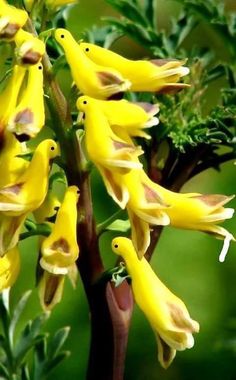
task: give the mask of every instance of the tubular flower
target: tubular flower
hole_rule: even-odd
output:
[[[165,369],[170,365],[174,358],[177,350],[181,351],[187,348],[192,348],[194,344],[194,339],[192,334],[199,331],[199,324],[191,318],[187,309],[183,301],[173,294],[158,278],[145,258],[138,260],[136,252],[130,239],[119,237],[112,240],[112,248],[115,253],[122,256],[125,262],[127,270],[132,280],[131,284],[134,297],[136,302],[147,318],[156,336],[158,348],[158,360]]]
[[[26,149],[25,143],[21,143],[16,139],[14,135],[8,132],[5,132],[4,137],[2,143],[2,148],[0,151],[0,174],[1,172],[0,181],[0,189],[5,186],[13,182],[17,181],[18,177],[25,171],[29,164],[29,162],[18,156],[27,152],[27,147]]]
[[[25,75],[26,69],[17,65],[13,66],[13,71],[11,76],[6,86],[2,92],[0,94],[0,135],[2,135],[7,124],[10,116],[14,110],[16,106],[17,100],[22,83],[23,80]]]
[[[9,216],[19,216],[27,212],[30,212],[38,208],[43,202],[47,193],[48,187],[48,174],[50,166],[50,160],[58,155],[58,149],[57,145],[52,139],[48,139],[41,142],[36,149],[32,159],[28,167],[22,175],[21,175],[16,182],[9,184],[0,190],[0,211]]]
[[[44,125],[45,120],[44,103],[43,81],[43,77],[42,64],[30,66],[27,84],[23,94],[19,103],[14,111],[11,115],[9,119],[7,129],[17,135],[21,136],[21,138],[26,136],[35,137]]]
[[[139,168],[143,166],[137,161],[137,157],[144,152],[133,144],[128,143],[117,136],[112,130],[106,117],[98,105],[93,102],[81,99],[81,100],[77,102],[77,106],[81,111],[85,112],[85,140],[86,148],[90,158],[96,165],[122,172],[126,172],[133,168]]]
[[[64,286],[65,276],[63,275],[53,275],[53,274],[46,271],[44,271],[40,280],[39,285],[39,296],[41,305],[44,310],[51,310],[56,304],[60,302],[62,297]]]
[[[45,199],[41,206],[34,211],[34,215],[37,222],[38,223],[42,223],[48,221],[53,217],[54,217],[57,211],[60,207],[61,203],[53,192],[49,190]]]
[[[148,128],[149,128],[159,123],[158,118],[153,116],[159,112],[159,108],[157,104],[154,105],[149,103],[133,103],[126,100],[106,101],[94,99],[86,96],[82,96],[77,100],[78,105],[84,101],[93,102],[101,108],[105,115],[111,127],[114,126],[119,126],[125,129],[129,136],[137,136],[149,139],[152,138],[142,130]]]
[[[166,92],[173,91],[186,87],[188,87],[188,85],[181,83],[178,84],[179,79],[189,73],[189,69],[183,65],[186,61],[170,60],[166,60],[158,59],[149,61],[139,60],[135,61],[127,59],[109,50],[90,43],[81,43],[80,46],[84,53],[95,63],[102,66],[108,66],[119,71],[124,78],[127,78],[131,83],[130,91],[134,91],[155,92],[162,91]]]
[[[19,236],[22,229],[24,225],[25,220],[28,214],[29,213],[25,213],[19,216],[7,216],[1,213],[0,216],[0,257],[3,257],[6,253],[17,245],[19,240]]]
[[[77,86],[82,93],[98,99],[108,99],[127,90],[130,86],[130,82],[123,78],[121,74],[113,68],[100,66],[92,62],[84,53],[79,44],[78,45],[70,33],[64,29],[57,29],[55,32],[55,38],[57,41],[63,48],[65,52],[66,58],[71,70],[73,78]]]
[[[229,245],[230,241],[235,239],[229,232],[216,224],[230,218],[233,217],[234,209],[222,207],[234,197],[215,194],[211,195],[204,195],[197,193],[187,193],[183,194],[170,191],[151,181],[143,170],[133,171],[123,177],[123,185],[127,188],[129,195],[129,200],[127,207],[131,220],[133,242],[135,247],[141,257],[145,252],[145,245],[141,250],[139,238],[141,231],[143,236],[147,236],[149,230],[149,226],[143,223],[143,221],[151,225],[162,225],[169,224],[178,228],[198,230],[214,235],[218,238],[224,238],[224,244],[220,256],[220,261],[224,261]],[[158,211],[160,200],[166,208]],[[145,190],[142,194],[140,186]],[[146,201],[147,207],[142,206]],[[157,219],[161,216],[160,223]],[[154,206],[157,201],[157,207]]]
[[[0,39],[5,39],[10,40],[14,37],[17,32],[26,22],[28,18],[28,14],[24,10],[18,9],[10,5],[5,1],[4,0],[0,0]]]
[[[44,42],[30,33],[21,29],[17,32],[17,33],[14,39],[14,40],[16,44],[16,55],[18,63],[24,65],[38,64],[45,52],[45,46]]]
[[[15,282],[18,276],[20,269],[20,256],[18,247],[15,247],[7,252],[7,253],[4,257],[0,258],[0,291],[2,291],[12,286]]]
[[[67,189],[63,202],[58,212],[54,226],[52,228],[52,233],[43,241],[41,250],[42,254],[40,264],[44,270],[55,275],[64,275],[68,274],[68,270],[75,262],[79,254],[79,248],[77,242],[76,232],[77,220],[77,213],[78,189],[76,186],[72,186]]]

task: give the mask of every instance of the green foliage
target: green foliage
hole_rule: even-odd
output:
[[[44,325],[49,316],[49,312],[38,316],[33,320],[29,320],[19,335],[17,331],[18,325],[31,294],[31,291],[25,292],[19,301],[12,311],[9,309],[9,291],[7,290],[2,293],[0,300],[0,307],[2,330],[0,337],[0,345],[1,349],[0,360],[0,375],[2,380],[43,380],[47,378],[51,370],[55,368],[59,363],[69,355],[69,351],[62,351],[62,348],[67,338],[69,331],[69,327],[61,328],[51,337],[46,333],[43,332]],[[29,360],[29,355],[33,359]],[[28,364],[32,361],[32,365]]]

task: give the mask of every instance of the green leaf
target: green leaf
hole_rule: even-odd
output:
[[[9,327],[9,339],[11,347],[13,346],[13,340],[16,326],[24,310],[30,296],[32,292],[31,290],[27,290],[20,299],[18,303],[14,309],[13,313]]]
[[[49,346],[48,357],[53,359],[58,354],[68,337],[70,331],[70,327],[68,326],[65,327],[60,329],[55,333],[55,334]]]
[[[106,227],[106,230],[112,231],[127,232],[130,228],[130,223],[129,219],[125,220],[120,219],[116,219],[115,221]]]
[[[54,183],[54,182],[58,182],[63,184],[66,185],[67,185],[67,181],[64,171],[60,170],[61,171],[58,171],[52,174],[49,179],[49,189],[51,189]]]
[[[69,357],[70,356],[70,352],[68,351],[64,351],[62,352],[61,352],[50,361],[47,364],[45,368],[45,373],[46,375],[57,366],[65,359]]]
[[[125,17],[135,23],[137,23],[141,25],[142,26],[147,27],[149,24],[141,9],[136,5],[128,0],[106,0],[107,3],[111,5],[117,10]]]

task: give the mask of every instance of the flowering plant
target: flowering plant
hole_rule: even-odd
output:
[[[0,179],[0,282],[4,353],[0,370],[5,379],[25,378],[43,379],[68,353],[59,352],[68,334],[68,329],[59,330],[51,340],[40,334],[42,323],[58,303],[65,302],[63,295],[66,276],[74,286],[82,280],[91,315],[91,342],[87,375],[87,379],[122,379],[129,326],[135,301],[149,321],[157,340],[158,360],[163,368],[169,367],[177,352],[194,346],[193,334],[199,332],[199,322],[192,318],[184,302],[168,289],[149,265],[164,226],[207,233],[224,241],[218,259],[224,262],[230,243],[236,239],[221,223],[233,216],[234,209],[227,204],[235,197],[231,194],[203,194],[198,191],[180,192],[181,188],[189,179],[210,167],[218,169],[221,163],[235,158],[235,84],[236,80],[232,64],[235,54],[235,18],[229,19],[223,8],[211,1],[186,0],[182,2],[183,12],[169,34],[160,31],[157,25],[156,1],[108,0],[124,17],[107,19],[108,27],[86,31],[83,40],[77,41],[67,25],[67,4],[75,5],[77,1],[26,1],[22,4],[11,5],[5,0],[0,0],[0,49],[7,49],[0,86],[0,163],[2,175]],[[9,304],[9,290],[15,285],[20,271],[21,241],[35,235],[39,236],[39,252],[35,269],[40,303],[45,315],[37,318],[15,345],[14,338],[16,323],[28,298],[28,293],[22,298],[11,319]],[[230,63],[220,63],[210,54],[199,47],[186,51],[185,40],[199,24],[202,17],[210,21],[216,31],[225,41]],[[114,210],[104,222],[98,223],[94,212],[91,180],[94,173],[99,174]],[[130,59],[113,51],[113,42],[126,34],[149,50],[148,59]],[[118,263],[111,270],[106,266],[100,245],[101,237],[105,231],[116,231],[110,250],[119,255]],[[225,83],[219,102],[206,112],[203,107],[208,86],[220,77],[224,77]],[[61,73],[65,68],[72,78],[68,95],[61,82]],[[34,347],[34,366],[27,362],[27,353]],[[59,182],[63,187],[61,197],[56,187]],[[58,348],[52,351],[58,341]]]

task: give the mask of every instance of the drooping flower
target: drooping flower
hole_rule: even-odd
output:
[[[52,139],[48,139],[41,142],[36,149],[29,165],[22,175],[18,179],[16,182],[9,184],[1,189],[0,190],[0,209],[6,216],[19,216],[24,214],[27,212],[31,212],[39,207],[43,202],[46,196],[48,188],[48,175],[50,167],[50,160],[58,155],[58,146]]]
[[[159,107],[157,104],[143,103],[139,102],[135,103],[130,102],[124,99],[120,100],[112,101],[113,100],[108,101],[93,99],[87,96],[81,96],[77,101],[78,106],[85,101],[90,102],[94,102],[104,113],[111,127],[115,126],[123,127],[129,136],[134,136],[143,137],[148,139],[152,138],[143,130],[158,124],[159,121],[157,117],[153,117],[159,112]]]
[[[147,318],[156,336],[158,348],[158,358],[162,366],[166,368],[170,365],[174,358],[177,350],[181,351],[194,346],[194,339],[192,334],[199,331],[199,324],[191,318],[187,309],[183,301],[173,294],[158,278],[145,258],[139,260],[131,240],[123,237],[119,237],[112,240],[112,250],[124,259],[127,270],[131,278],[131,285],[134,296],[136,302]]]
[[[25,213],[21,215],[17,216],[9,216],[5,215],[2,213],[0,213],[0,257],[4,257],[7,253],[10,250],[14,248],[18,244],[19,240],[19,236],[22,229],[28,213]]]
[[[170,365],[175,356],[177,350],[182,351],[188,348],[192,348],[194,344],[194,339],[192,334],[199,331],[199,324],[191,318],[185,305],[181,299],[177,297],[161,282],[152,269],[150,265],[144,257],[140,261],[138,258],[131,240],[123,237],[119,237],[112,240],[112,249],[114,253],[121,255],[125,262],[126,268],[131,278],[131,285],[135,300],[139,307],[144,313],[153,329],[157,339],[158,349],[158,358],[162,366],[166,368]]]
[[[43,270],[39,285],[39,291],[41,304],[44,309],[52,309],[56,303],[60,302],[62,296],[64,285],[64,279],[67,274],[71,280],[73,285],[77,272],[75,269],[75,263],[79,254],[79,248],[77,242],[77,236],[76,232],[77,224],[77,204],[79,196],[78,188],[76,186],[72,186],[67,189],[62,203],[57,215],[54,226],[52,223],[52,231],[50,235],[42,241],[40,264]]]
[[[16,51],[15,49],[17,61],[19,64],[26,65],[38,64],[45,52],[45,45],[43,41],[36,37],[32,34],[22,29],[20,29],[16,34],[14,40],[16,44]]]
[[[25,68],[18,65],[14,65],[11,76],[2,92],[0,94],[0,142],[2,139],[4,130],[8,122],[10,115],[14,112],[19,94],[20,89],[24,78],[26,70]]]
[[[95,164],[109,169],[111,168],[116,171],[122,172],[126,172],[133,168],[139,168],[143,166],[137,161],[137,156],[143,153],[141,149],[132,143],[128,143],[117,136],[112,130],[106,117],[98,105],[88,100],[84,100],[81,98],[77,103],[78,108],[85,113],[85,140],[86,148],[90,158]]]
[[[75,185],[67,188],[64,199],[58,212],[54,226],[52,228],[52,233],[43,241],[41,250],[42,256],[40,263],[43,269],[53,274],[61,274],[65,275],[68,274],[68,268],[78,259],[79,249],[77,242],[76,227],[77,229],[77,213],[78,189]]]
[[[4,0],[0,0],[0,39],[4,39],[9,40],[13,39],[18,30],[25,24],[28,18],[28,13],[21,9],[18,9],[10,5]]]
[[[128,79],[131,83],[130,91],[142,91],[155,92],[162,91],[166,92],[173,91],[189,86],[182,83],[175,83],[182,77],[189,73],[189,69],[184,66],[185,61],[158,59],[149,61],[141,60],[136,61],[127,59],[118,54],[106,49],[90,43],[81,43],[80,46],[84,53],[95,63],[102,66],[107,66],[119,71],[123,77]]]
[[[49,221],[50,223],[50,219],[55,216],[57,212],[61,205],[61,203],[58,198],[56,194],[53,191],[49,190],[45,199],[41,206],[34,211],[34,216],[38,224],[39,223],[43,223]]]
[[[12,286],[15,282],[18,276],[20,269],[20,256],[18,247],[14,247],[13,249],[9,250],[5,256],[0,258],[0,292]]]
[[[25,143],[21,143],[16,139],[14,135],[6,131],[3,138],[2,142],[2,146],[0,152],[0,174],[1,172],[0,181],[0,189],[5,186],[16,181],[21,174],[25,171],[28,166],[29,162],[19,156],[27,153],[27,149]]]
[[[125,79],[117,70],[107,67],[100,66],[92,62],[84,53],[79,44],[75,41],[70,32],[64,29],[57,29],[55,32],[55,38],[57,41],[63,48],[65,52],[66,58],[71,70],[72,76],[77,86],[82,93],[98,99],[107,99],[123,92],[130,88],[130,82]]]
[[[44,125],[45,119],[44,102],[43,79],[43,68],[41,64],[29,66],[28,73],[28,80],[26,86],[19,103],[15,109],[12,113],[9,119],[7,129],[12,132],[19,136],[28,138],[29,137],[35,137]]]
[[[129,213],[132,229],[132,236],[135,247],[141,258],[148,246],[147,234],[150,229],[149,225],[170,225],[178,228],[198,230],[214,235],[218,238],[224,238],[224,245],[220,255],[220,261],[224,261],[225,256],[229,246],[230,240],[234,240],[234,236],[225,229],[217,224],[232,217],[234,212],[233,208],[224,208],[225,204],[234,197],[215,194],[204,195],[197,193],[177,193],[166,189],[150,180],[143,170],[139,170],[128,173],[120,178],[129,194],[129,200],[127,204],[127,209]],[[146,237],[146,244],[139,240],[140,235]]]

